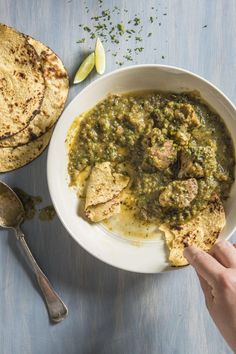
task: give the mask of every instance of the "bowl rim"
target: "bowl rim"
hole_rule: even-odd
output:
[[[96,79],[91,82],[86,86],[68,103],[63,111],[61,117],[66,109],[73,105],[74,103],[82,93],[85,93],[90,90],[93,85],[97,84],[101,81],[105,80],[110,77],[117,73],[122,72],[135,70],[145,68],[155,69],[159,68],[160,69],[175,70],[181,73],[190,75],[190,76],[194,77],[203,82],[218,92],[227,102],[236,113],[236,105],[224,94],[222,90],[208,80],[201,76],[189,70],[176,66],[171,65],[155,64],[135,64],[133,65],[116,69]],[[73,233],[70,227],[66,223],[63,216],[60,211],[54,199],[54,196],[52,192],[51,180],[49,176],[50,153],[53,139],[55,136],[55,131],[54,129],[50,142],[48,149],[47,156],[47,161],[46,165],[47,171],[47,182],[50,196],[58,216],[61,222],[69,234],[74,240],[76,243],[90,254],[104,263],[114,268],[123,270],[139,274],[155,274],[168,272],[176,270],[182,270],[186,268],[186,266],[180,267],[176,267],[173,269],[169,268],[164,271],[158,272],[145,272],[136,271],[132,269],[128,269],[124,267],[119,266],[119,267],[112,263],[99,257],[96,253],[92,251],[85,245],[76,238]],[[236,223],[229,235],[227,235],[226,240],[227,240],[232,236],[236,229]],[[236,149],[236,143],[235,146]]]

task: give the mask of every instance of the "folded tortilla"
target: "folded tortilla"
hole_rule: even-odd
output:
[[[225,224],[225,214],[223,206],[218,196],[215,194],[209,202],[206,208],[200,212],[200,214],[184,224],[178,226],[172,227],[166,224],[161,225],[159,229],[165,233],[166,243],[169,249],[169,261],[172,266],[181,266],[186,265],[189,263],[183,255],[184,248],[187,246],[194,245],[205,251],[209,251],[212,246],[218,237]]]
[[[96,165],[92,170],[88,183],[86,196],[85,209],[85,214],[90,220],[94,222],[98,222],[102,220],[110,217],[115,214],[119,213],[120,209],[121,195],[122,190],[127,187],[129,181],[129,177],[123,175],[118,173],[112,173],[112,171],[110,162],[104,162]]]

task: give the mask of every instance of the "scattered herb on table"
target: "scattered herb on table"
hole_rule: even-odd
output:
[[[25,212],[25,220],[29,220],[33,219],[36,215],[38,212],[39,219],[42,221],[49,221],[53,219],[56,214],[54,207],[50,205],[38,210],[37,205],[42,203],[43,200],[41,196],[33,196],[27,193],[23,190],[17,187],[13,188],[13,189],[21,201],[23,205]]]
[[[37,211],[36,209],[36,205],[41,203],[42,202],[42,198],[39,196],[33,196],[27,193],[21,189],[17,187],[16,187],[13,189],[21,201],[23,205],[25,212],[25,219],[28,220],[32,219],[35,215]]]
[[[136,17],[135,17],[133,21],[134,21],[134,26],[138,26],[140,24],[141,20],[140,18]]]
[[[121,34],[123,34],[125,31],[125,27],[123,23],[119,23],[117,26],[118,29]]]
[[[144,49],[144,47],[138,47],[134,49],[135,53],[137,54],[138,52],[142,52]]]
[[[124,64],[121,57],[123,52],[114,47],[118,44],[125,44],[123,51],[127,51],[130,55],[123,55],[123,58],[128,61],[131,61],[130,56],[131,52],[128,52],[127,46],[129,45],[130,41],[143,42],[144,37],[154,37],[155,32],[161,24],[159,16],[157,17],[158,9],[153,6],[150,8],[151,14],[145,18],[138,13],[134,14],[132,17],[128,15],[128,20],[121,16],[121,22],[118,22],[117,15],[128,14],[129,10],[125,8],[121,12],[121,8],[115,6],[112,8],[102,8],[103,4],[102,0],[98,2],[101,9],[99,9],[98,13],[91,17],[88,24],[78,24],[82,31],[87,32],[87,36],[77,41],[77,43],[84,43],[88,40],[100,37],[105,43],[110,42],[111,46],[112,55],[117,58],[116,64],[120,66]],[[150,23],[149,26],[155,22],[158,18],[157,26],[152,26],[153,32],[151,31],[144,33],[143,27],[143,23]],[[145,49],[141,47],[133,49],[136,56]],[[166,16],[168,12],[165,12],[161,15]],[[88,10],[88,5],[84,8]],[[149,43],[153,43],[151,38]]]
[[[120,62],[116,61],[116,64],[120,66],[124,65],[124,62]]]
[[[85,26],[83,27],[84,31],[89,32],[91,32],[91,29],[87,26]]]
[[[42,221],[49,221],[54,220],[52,219],[56,216],[56,212],[53,206],[52,205],[48,205],[50,206],[47,206],[39,210],[39,219]]]
[[[132,55],[127,55],[129,54],[123,56],[126,60],[131,61],[133,61],[132,57],[130,56]]]
[[[81,38],[83,39],[78,40],[76,43],[85,43],[85,38]]]

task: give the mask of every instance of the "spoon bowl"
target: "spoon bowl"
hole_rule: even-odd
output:
[[[0,226],[6,228],[14,228],[18,225],[23,222],[25,213],[24,208],[20,200],[14,191],[7,185],[1,181],[0,182]]]
[[[42,271],[38,265],[31,252],[26,242],[24,234],[22,231],[20,225],[24,222],[25,213],[23,205],[18,197],[14,191],[6,184],[0,181],[0,226],[6,228],[10,228],[14,229],[17,239],[26,257],[30,264],[43,295],[46,303],[50,319],[54,322],[60,322],[67,316],[68,310],[67,308],[53,288],[49,281]]]

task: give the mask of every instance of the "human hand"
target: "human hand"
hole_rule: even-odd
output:
[[[198,275],[203,292],[205,296],[206,305],[211,316],[216,325],[230,347],[236,352],[236,248],[230,242],[223,240],[219,240],[212,248],[209,254],[201,250],[194,246],[187,247],[184,251],[184,255],[188,261],[195,269]]]

